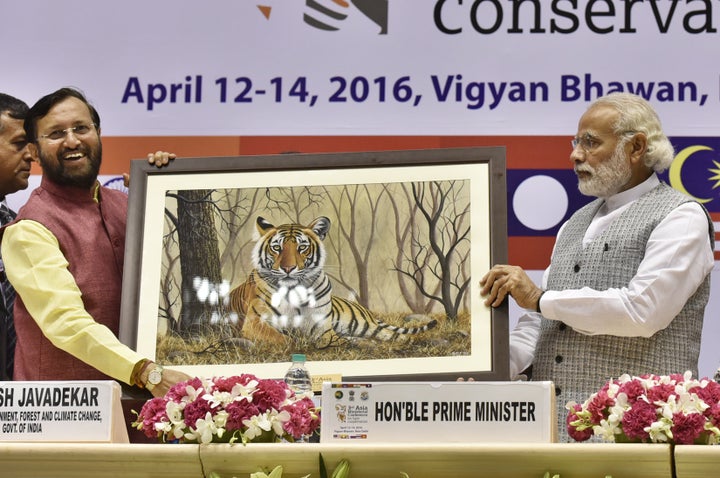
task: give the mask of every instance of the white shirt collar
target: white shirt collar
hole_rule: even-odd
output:
[[[605,202],[602,207],[603,214],[616,210],[631,203],[656,187],[660,184],[659,178],[654,171],[648,179],[634,187],[611,196],[605,199]]]

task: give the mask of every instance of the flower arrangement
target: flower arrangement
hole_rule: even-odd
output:
[[[207,443],[218,442],[233,443],[294,441],[311,435],[318,429],[320,422],[319,410],[309,396],[296,395],[282,380],[260,379],[250,373],[238,376],[215,377],[208,379],[195,378],[175,385],[164,397],[157,397],[146,401],[132,426],[142,431],[149,437],[156,437],[165,441],[187,443]]]
[[[676,444],[720,444],[720,384],[710,379],[693,379],[690,371],[683,375],[677,374],[666,376],[650,375],[636,376],[624,375],[616,380],[610,380],[597,392],[593,394],[582,405],[570,401],[566,407],[569,411],[566,421],[569,435],[577,441],[584,441],[595,435],[606,441],[615,442],[663,443]]]

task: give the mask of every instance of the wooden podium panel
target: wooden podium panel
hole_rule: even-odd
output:
[[[676,478],[706,478],[716,476],[720,473],[720,446],[688,445],[675,445],[675,453]]]
[[[350,478],[397,478],[401,472],[409,473],[410,478],[435,478],[439,476],[462,478],[489,476],[496,478],[542,478],[545,472],[560,474],[562,478],[602,478],[609,474],[616,478],[671,478],[671,448],[667,445],[633,444],[473,444],[444,443],[432,444],[399,443],[393,444],[261,444],[235,445],[117,444],[0,443],[0,475],[16,478],[90,478],[143,477],[202,478],[215,472],[223,478],[246,477],[251,473],[283,465],[283,478],[298,478],[311,472],[311,477],[319,477],[318,456],[322,454],[329,471],[344,457],[351,463]],[[683,453],[690,460],[695,460],[698,453],[716,452],[703,456],[701,474],[678,474],[678,476],[712,476],[717,466],[720,448],[697,446]],[[683,470],[695,465],[682,463],[678,468]]]
[[[198,456],[197,445],[178,445],[90,444],[23,443],[0,443],[0,476],[19,478],[27,478],[130,477],[137,478],[166,476],[176,478],[198,478],[204,476]]]
[[[455,478],[474,478],[478,476],[491,476],[495,478],[541,478],[546,471],[566,477],[581,478],[602,478],[609,474],[615,477],[652,478],[671,477],[671,448],[666,445],[626,444],[495,444],[390,444],[364,444],[251,444],[245,447],[234,445],[205,445],[200,447],[200,456],[205,473],[216,472],[223,477],[243,477],[266,468],[270,470],[277,465],[283,465],[283,478],[292,478],[306,475],[319,476],[318,453],[322,453],[329,473],[342,458],[350,460],[350,477],[355,478],[397,478],[403,471],[413,478],[448,476]]]

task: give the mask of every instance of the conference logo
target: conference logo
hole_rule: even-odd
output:
[[[389,0],[306,0],[303,12],[303,19],[304,23],[318,30],[332,32],[341,30],[344,23],[352,19],[352,15],[363,15],[379,28],[379,34],[384,35],[388,33],[389,8]],[[265,5],[257,5],[258,8],[266,19],[270,19],[272,7]]]
[[[377,25],[380,29],[379,34],[387,34],[388,28],[388,16],[389,0],[350,0],[350,2],[343,0],[331,0],[323,2],[319,0],[306,0],[306,11],[303,17],[304,22],[312,27],[326,31],[336,31],[340,29],[341,22],[345,21],[351,12],[358,11]],[[350,10],[351,3],[357,10]]]

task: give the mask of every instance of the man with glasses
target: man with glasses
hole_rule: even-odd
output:
[[[509,294],[518,305],[528,310],[510,336],[511,374],[515,375],[532,365],[532,380],[554,381],[557,403],[560,438],[567,438],[565,423],[568,401],[583,402],[607,381],[624,373],[635,375],[697,372],[704,312],[709,296],[710,273],[714,264],[713,250],[714,234],[712,221],[702,205],[660,181],[656,175],[669,167],[674,158],[673,147],[664,133],[656,113],[648,102],[636,95],[620,93],[599,98],[581,116],[570,154],[582,194],[598,198],[576,212],[559,231],[549,267],[544,273],[540,289],[520,267],[496,264],[481,280],[481,292],[488,306],[499,306]]]
[[[7,195],[27,188],[33,158],[25,134],[23,123],[28,111],[27,104],[20,100],[9,95],[0,93],[0,227],[15,219],[16,213],[7,207],[6,200]],[[13,320],[13,309],[15,298],[15,292],[5,273],[4,264],[0,258],[0,380],[12,380],[15,344],[16,339]]]
[[[2,229],[1,253],[4,258],[8,277],[16,289],[15,324],[18,339],[15,357],[15,380],[101,380],[111,378],[147,389],[155,396],[163,396],[174,383],[190,378],[183,373],[163,368],[144,358],[118,340],[119,321],[127,207],[126,193],[100,186],[97,180],[102,154],[99,114],[79,90],[63,88],[42,98],[29,110],[23,127],[36,153],[43,172],[40,186],[33,192],[14,223]],[[149,161],[159,166],[166,164],[175,155],[159,152],[148,157]]]

